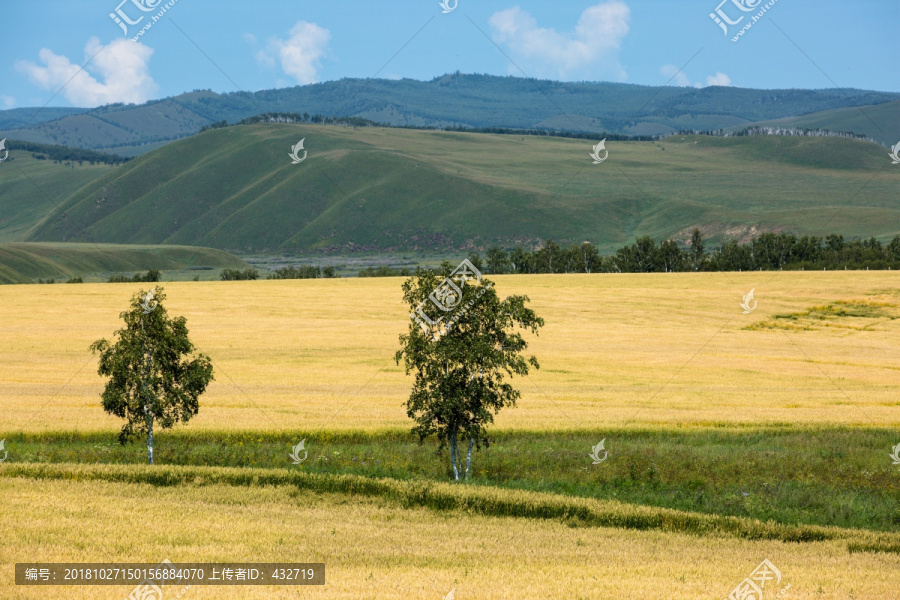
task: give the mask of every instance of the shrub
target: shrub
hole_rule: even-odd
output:
[[[381,266],[376,268],[371,267],[359,271],[358,276],[361,277],[394,277],[399,276],[408,277],[412,275],[412,273],[408,268],[395,269],[385,266]]]
[[[231,269],[224,269],[221,274],[221,278],[223,281],[244,280],[254,280],[258,279],[258,270],[251,268],[243,270]]]
[[[145,274],[136,273],[131,277],[121,274],[115,274],[109,277],[108,282],[111,283],[147,282],[159,282],[161,279],[161,272],[155,269],[151,269]]]

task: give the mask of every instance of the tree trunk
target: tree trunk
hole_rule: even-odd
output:
[[[142,384],[144,399],[144,410],[148,431],[147,443],[148,453],[148,464],[153,465],[153,415],[150,409],[149,402],[150,398],[147,388],[147,380],[149,376],[149,370],[152,369],[152,359],[149,352],[146,350],[145,341],[142,339],[142,348],[144,352],[144,367],[142,375]],[[144,336],[144,323],[142,318],[141,322],[142,334]]]
[[[457,437],[454,432],[450,440],[451,463],[455,481],[456,480],[459,481],[459,474],[457,466]]]
[[[148,464],[154,464],[153,459],[153,419],[151,414],[148,418],[148,436],[147,440],[148,450]]]
[[[470,436],[469,441],[465,473],[465,478],[467,481],[469,477],[471,460],[473,446],[474,440]]]

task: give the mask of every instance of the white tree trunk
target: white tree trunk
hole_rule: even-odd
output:
[[[459,481],[459,473],[457,465],[457,437],[454,433],[450,440],[451,462],[453,472],[455,480]]]
[[[153,465],[153,415],[150,409],[149,402],[150,398],[147,388],[147,380],[149,376],[149,370],[152,369],[152,359],[149,352],[147,351],[142,340],[142,346],[144,350],[144,365],[142,380],[142,386],[144,394],[144,410],[148,431],[147,443],[148,453],[148,464]],[[141,319],[142,336],[144,332],[144,323]]]
[[[470,436],[469,441],[465,473],[465,479],[468,480],[469,476],[472,452],[474,440]]]
[[[147,440],[148,452],[148,464],[154,464],[153,457],[153,420],[152,415],[148,415],[148,436]]]

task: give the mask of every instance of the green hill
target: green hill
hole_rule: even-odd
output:
[[[109,165],[72,162],[58,162],[51,159],[39,159],[35,156],[47,156],[40,153],[14,149],[15,144],[8,142],[7,146],[10,150],[9,159],[0,164],[0,242],[24,241],[29,235],[33,227],[49,213],[86,184],[107,173],[113,168]]]
[[[354,116],[397,126],[488,128],[497,127],[526,129],[533,128],[652,136],[682,130],[711,130],[853,106],[868,106],[900,100],[900,94],[861,90],[759,90],[733,87],[681,88],[602,82],[564,82],[454,73],[428,81],[371,79],[345,79],[297,87],[220,95],[209,91],[197,91],[140,105],[110,105],[32,125],[18,132],[0,126],[0,137],[90,149],[100,149],[128,156],[143,154],[169,142],[198,132],[202,126],[223,120],[233,123],[264,112],[305,113],[332,116]],[[19,113],[7,116],[0,110],[0,122],[18,122]]]
[[[30,240],[199,245],[239,252],[292,251],[441,251],[536,243],[548,237],[566,243],[589,240],[608,251],[643,235],[686,240],[692,227],[699,227],[711,241],[748,237],[768,230],[888,238],[900,233],[900,208],[895,201],[900,169],[892,169],[884,147],[855,139],[829,138],[675,136],[662,142],[607,142],[608,161],[592,165],[590,141],[562,138],[287,124],[258,124],[217,129],[180,141],[120,166],[78,191],[33,231]],[[289,149],[303,137],[309,158],[297,165],[290,164]]]
[[[207,248],[168,246],[131,246],[104,244],[50,243],[46,244],[24,243],[0,243],[0,283],[29,283],[37,280],[54,278],[62,281],[75,277],[106,279],[111,273],[130,273],[152,269],[163,271],[184,271],[192,268],[205,267],[213,269],[249,267],[243,261],[222,251]]]
[[[742,129],[751,125],[807,129],[825,129],[836,131],[852,132],[865,135],[883,144],[892,146],[900,140],[900,100],[879,105],[860,107],[848,107],[818,112],[801,116],[760,122],[731,128],[733,131]]]

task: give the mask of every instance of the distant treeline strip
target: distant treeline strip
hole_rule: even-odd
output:
[[[307,124],[327,124],[360,127],[376,127],[404,129],[528,136],[543,136],[593,140],[603,138],[612,141],[659,141],[678,135],[704,135],[722,137],[738,137],[758,135],[771,135],[795,137],[837,137],[857,139],[875,143],[880,143],[868,136],[851,132],[789,127],[751,126],[737,132],[729,132],[724,129],[708,130],[681,130],[676,132],[652,136],[615,134],[604,132],[576,131],[549,129],[522,129],[503,127],[484,127],[393,125],[389,123],[376,122],[365,118],[344,116],[343,117],[325,116],[320,114],[271,112],[258,115],[241,120],[233,125],[247,125],[261,122]],[[199,132],[231,126],[225,119],[203,127]]]
[[[6,143],[7,149],[11,151],[23,151],[32,152],[35,158],[41,160],[52,160],[62,162],[77,162],[81,163],[118,165],[129,161],[132,157],[127,157],[88,150],[56,145],[52,145],[9,139]]]
[[[304,266],[296,267],[292,266],[287,266],[275,270],[273,274],[268,275],[267,279],[304,279],[333,278],[337,276],[334,267]],[[221,279],[225,281],[248,280],[255,280],[259,278],[259,273],[256,269],[250,268],[245,270],[229,269],[224,269],[221,274]]]
[[[723,129],[711,130],[682,130],[674,133],[664,134],[653,138],[659,140],[678,135],[702,135],[724,137],[737,137],[762,135],[796,137],[837,137],[861,140],[879,144],[876,140],[868,136],[851,132],[838,131],[823,129],[815,129],[788,127],[760,126],[752,126],[737,132],[730,132]]]
[[[239,121],[233,125],[246,125],[258,123],[327,124],[360,127],[376,127],[433,131],[498,134],[506,135],[559,137],[591,140],[604,138],[610,141],[655,141],[659,136],[636,136],[582,131],[576,132],[548,129],[521,129],[501,127],[485,127],[477,128],[456,126],[442,127],[433,126],[393,125],[389,123],[381,123],[358,117],[340,117],[294,113],[265,113]],[[227,121],[222,120],[203,127],[199,132],[231,126]]]
[[[468,256],[475,267],[490,274],[584,273],[641,273],[664,272],[717,271],[876,269],[900,269],[900,236],[896,236],[889,244],[883,244],[876,239],[846,241],[842,235],[832,234],[825,237],[796,235],[784,233],[766,233],[743,245],[733,240],[707,253],[700,231],[695,229],[689,244],[681,245],[670,239],[659,244],[649,236],[645,236],[609,255],[602,256],[590,242],[563,247],[549,239],[540,249],[532,251],[519,247],[509,250],[492,246],[483,258],[479,252]]]

